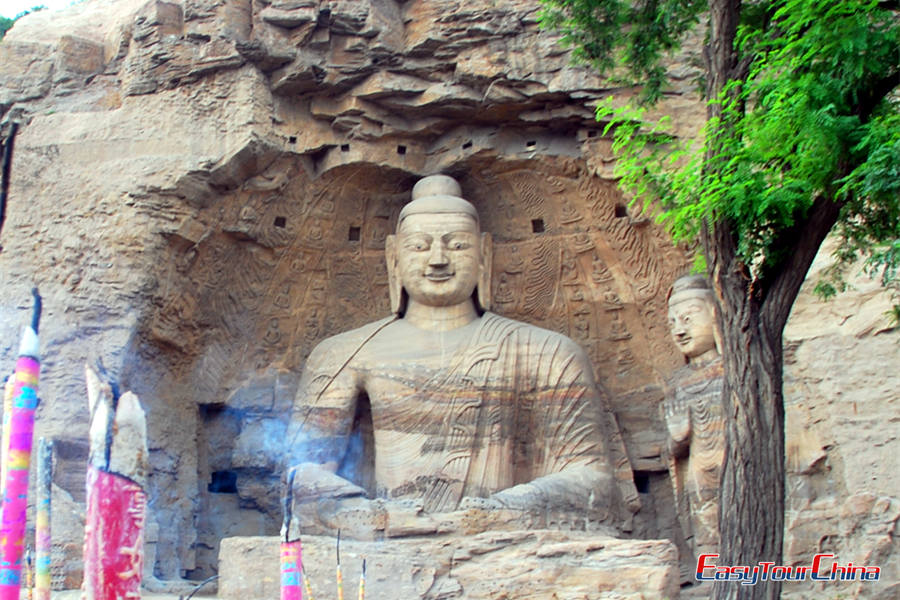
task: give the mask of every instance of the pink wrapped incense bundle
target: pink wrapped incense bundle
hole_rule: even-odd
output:
[[[284,499],[284,519],[282,531],[281,554],[281,596],[281,600],[303,600],[302,573],[302,551],[300,539],[291,540],[288,532],[290,528],[293,486],[296,470],[290,469],[287,478],[286,493]]]
[[[12,383],[12,406],[10,412],[8,437],[5,433],[3,438],[9,441],[4,451],[5,471],[4,476],[2,516],[0,516],[0,600],[18,600],[21,583],[30,460],[32,449],[35,411],[38,403],[39,348],[38,329],[41,311],[41,299],[35,288],[33,292],[34,306],[31,325],[24,329]]]
[[[85,529],[83,597],[87,600],[118,600],[122,598],[139,598],[143,560],[143,544],[146,509],[146,480],[148,471],[145,415],[136,396],[129,391],[117,399],[111,385],[102,381],[91,368],[86,367],[88,396],[91,414],[89,462],[87,476],[87,512]]]
[[[301,566],[301,542],[299,540],[291,542],[281,542],[281,600],[303,600]]]

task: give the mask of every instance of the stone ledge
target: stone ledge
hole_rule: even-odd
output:
[[[370,600],[444,600],[500,598],[507,600],[548,600],[562,598],[589,600],[604,598],[660,600],[679,598],[677,555],[674,545],[666,540],[624,540],[589,533],[539,530],[489,533],[465,537],[404,538],[375,542],[341,540],[341,556],[345,595],[355,598],[363,557],[367,560],[366,597]],[[222,540],[219,556],[219,598],[223,600],[273,600],[279,597],[279,537],[241,537]],[[308,535],[303,540],[303,562],[315,597],[329,597],[335,593],[335,538]]]

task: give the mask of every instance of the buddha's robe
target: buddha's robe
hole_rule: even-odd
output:
[[[668,418],[670,452],[674,460],[672,476],[681,525],[695,554],[715,552],[718,546],[718,493],[721,475],[721,468],[725,458],[725,420],[722,402],[722,393],[724,382],[722,360],[718,359],[701,366],[688,365],[676,371],[669,384],[667,401],[677,407],[676,414]],[[680,422],[687,426],[676,426]]]
[[[458,508],[463,498],[493,498],[509,508],[587,510],[617,519],[637,509],[637,495],[619,431],[606,399],[595,384],[589,360],[577,344],[565,336],[486,312],[482,317],[461,328],[442,333],[421,330],[402,320],[384,320],[323,340],[308,358],[291,419],[287,465],[313,461],[336,469],[346,453],[362,395],[368,396],[374,433],[374,476],[377,497],[420,500],[427,512],[446,512]]]

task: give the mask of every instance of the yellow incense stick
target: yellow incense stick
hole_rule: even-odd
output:
[[[33,572],[32,551],[29,545],[25,555],[25,568],[26,580],[27,600],[33,600]]]
[[[342,577],[341,568],[339,564],[336,569],[336,573],[337,589],[338,600],[343,600],[343,594]]]
[[[8,469],[9,455],[9,447],[12,409],[14,392],[14,377],[10,376],[5,380],[4,388],[2,426],[2,444],[0,444],[0,503],[5,496],[6,477]]]
[[[305,600],[313,600],[313,596],[309,579],[307,576],[304,567],[301,561],[300,568],[301,576],[305,591]]]
[[[343,587],[341,567],[340,554],[340,548],[341,530],[339,529],[338,531],[336,549],[336,557],[337,561],[336,572],[337,592],[338,600],[343,600]]]

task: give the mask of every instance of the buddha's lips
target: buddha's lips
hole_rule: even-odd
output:
[[[425,273],[424,277],[430,281],[445,281],[450,279],[456,274],[452,272],[428,272],[430,273]]]

